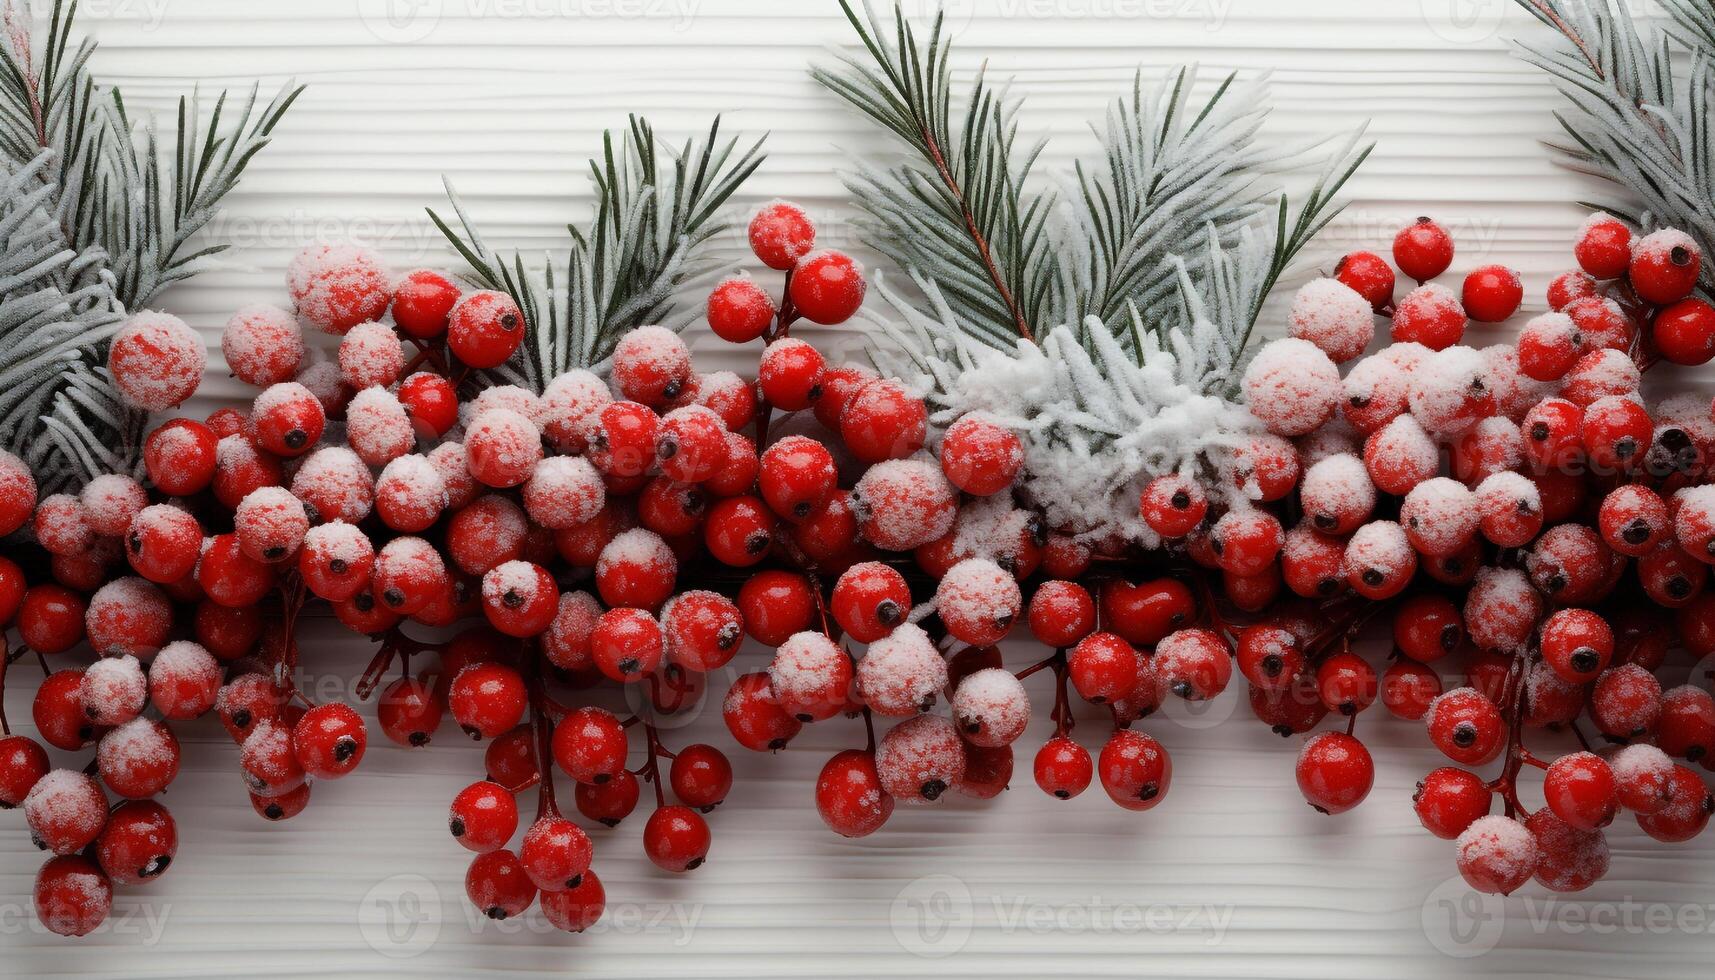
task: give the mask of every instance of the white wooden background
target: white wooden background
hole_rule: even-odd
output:
[[[740,778],[730,801],[712,816],[715,844],[707,867],[683,879],[656,873],[639,851],[642,815],[596,837],[611,918],[580,938],[554,934],[538,916],[503,927],[474,917],[461,895],[466,855],[444,833],[447,800],[480,772],[480,754],[448,726],[425,752],[375,746],[355,778],[318,787],[310,810],[283,826],[254,818],[237,777],[235,751],[212,722],[188,730],[184,771],[168,793],[183,843],[172,871],[151,889],[122,892],[112,928],[79,942],[46,935],[31,921],[27,899],[39,859],[16,815],[0,818],[0,975],[88,977],[437,976],[1295,976],[1707,976],[1715,926],[1709,841],[1671,848],[1616,829],[1613,875],[1587,895],[1555,901],[1535,885],[1507,901],[1472,899],[1455,883],[1449,845],[1420,831],[1408,805],[1413,782],[1439,761],[1415,727],[1377,717],[1361,726],[1381,764],[1374,797],[1356,813],[1330,820],[1303,807],[1290,776],[1295,746],[1265,732],[1231,692],[1205,717],[1149,720],[1173,753],[1178,774],[1166,804],[1146,815],[1122,813],[1093,791],[1073,803],[1052,802],[1029,785],[1028,758],[1044,732],[1028,733],[1016,788],[994,803],[900,812],[880,835],[850,843],[825,833],[811,806],[813,775],[830,752],[862,739],[856,722],[821,724],[775,758],[733,754]],[[218,232],[238,243],[234,266],[170,294],[163,304],[203,329],[217,355],[218,324],[241,303],[283,300],[282,267],[293,250],[316,237],[353,236],[380,245],[399,266],[446,261],[422,210],[441,203],[440,174],[452,175],[495,244],[553,248],[588,202],[584,160],[629,111],[647,114],[665,134],[687,134],[718,110],[736,130],[771,131],[769,159],[737,207],[780,196],[805,202],[833,244],[851,244],[835,169],[880,138],[810,82],[805,66],[851,37],[832,0],[88,0],[83,24],[104,43],[95,65],[138,108],[164,109],[178,91],[298,78],[312,86],[233,199]],[[1346,248],[1383,245],[1400,223],[1421,212],[1439,216],[1460,238],[1456,270],[1502,260],[1525,272],[1531,304],[1569,259],[1568,238],[1598,187],[1556,168],[1542,146],[1558,99],[1539,74],[1508,55],[1502,38],[1536,26],[1504,0],[954,0],[962,72],[986,58],[1030,97],[1025,126],[1053,134],[1050,167],[1090,145],[1085,124],[1134,72],[1195,60],[1211,73],[1274,71],[1271,137],[1287,141],[1369,122],[1380,149],[1350,187],[1352,206],[1317,254],[1324,267]],[[320,622],[305,646],[319,694],[336,696],[368,652]],[[743,369],[754,357],[699,335],[700,364]],[[731,745],[713,710],[671,739]],[[32,669],[21,664],[5,703],[27,725]],[[215,370],[207,403],[241,393]],[[765,654],[749,649],[737,663],[752,670]],[[742,259],[738,236],[721,246]]]

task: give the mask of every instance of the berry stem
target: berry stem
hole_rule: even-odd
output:
[[[1506,815],[1515,819],[1524,809],[1519,800],[1517,789],[1517,777],[1529,754],[1522,742],[1524,710],[1525,677],[1528,655],[1526,648],[1514,654],[1503,689],[1503,710],[1508,712],[1508,739],[1505,764],[1502,773],[1490,786],[1503,796]]]
[[[538,775],[538,798],[537,819],[561,816],[555,794],[551,745],[553,724],[550,718],[549,700],[546,691],[544,663],[538,645],[530,644],[527,653],[530,663],[527,679],[533,737],[532,748]]]
[[[7,670],[13,658],[5,649],[6,643],[4,635],[0,633],[0,735],[11,736],[11,730],[6,716],[4,704],[4,693]]]

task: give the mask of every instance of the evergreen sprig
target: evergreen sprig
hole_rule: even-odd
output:
[[[97,46],[89,38],[73,43],[76,0],[56,0],[42,42],[33,44],[27,14],[5,0],[4,43],[0,43],[0,180],[7,198],[0,206],[0,398],[0,444],[31,462],[44,488],[74,485],[100,472],[136,472],[145,417],[124,407],[104,370],[107,341],[124,315],[147,304],[166,287],[195,275],[228,245],[196,241],[303,88],[287,85],[259,112],[256,88],[234,113],[221,92],[204,131],[195,97],[181,98],[172,141],[161,141],[152,124],[133,124],[118,90],[99,86],[88,67]]]
[[[489,373],[491,381],[522,384],[540,391],[556,376],[574,368],[602,368],[622,335],[637,326],[655,323],[681,329],[693,315],[675,307],[675,293],[713,270],[713,263],[698,254],[700,247],[729,227],[718,211],[763,161],[762,138],[741,151],[738,138],[721,139],[718,116],[703,141],[688,140],[677,149],[660,143],[648,121],[634,116],[622,136],[604,133],[602,157],[589,162],[596,195],[596,212],[586,228],[568,225],[571,242],[563,265],[549,256],[538,271],[528,268],[520,252],[504,258],[484,241],[449,181],[445,185],[460,232],[430,208],[430,219],[471,267],[471,276],[483,287],[507,292],[526,315],[527,341],[510,362]]]
[[[1296,207],[1279,189],[1279,177],[1313,159],[1315,147],[1269,147],[1256,138],[1267,115],[1264,78],[1246,82],[1228,75],[1202,100],[1193,100],[1197,71],[1183,66],[1152,87],[1136,75],[1129,96],[1114,102],[1096,133],[1104,149],[1099,164],[1079,164],[1063,190],[1042,189],[1032,172],[1043,144],[1019,149],[1016,101],[979,71],[965,96],[954,95],[950,48],[939,16],[923,34],[896,5],[889,30],[872,4],[839,0],[861,41],[861,50],[814,74],[827,88],[902,140],[913,155],[902,164],[847,173],[846,182],[863,212],[866,239],[893,262],[936,286],[937,299],[917,312],[1001,351],[1061,328],[1072,330],[1098,361],[1108,345],[1089,334],[1098,326],[1132,359],[1178,346],[1170,334],[1199,335],[1198,386],[1211,391],[1230,381],[1269,290],[1301,250],[1340,210],[1333,198],[1369,152],[1356,135],[1328,157],[1322,178]],[[953,126],[955,98],[966,107]]]
[[[1556,145],[1572,168],[1613,181],[1631,194],[1632,201],[1600,206],[1644,228],[1672,226],[1691,234],[1707,255],[1715,245],[1715,148],[1710,101],[1715,95],[1715,13],[1706,0],[1663,0],[1673,23],[1659,27],[1638,24],[1626,6],[1605,0],[1516,0],[1557,33],[1550,42],[1519,41],[1524,58],[1550,74],[1571,107],[1554,115],[1570,142]],[[1699,286],[1704,293],[1715,296],[1715,264],[1705,263]],[[1676,74],[1676,60],[1685,66]]]

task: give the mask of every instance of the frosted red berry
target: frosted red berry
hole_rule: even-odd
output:
[[[1439,225],[1428,217],[1419,217],[1414,223],[1401,230],[1396,236],[1393,245],[1394,263],[1404,275],[1421,283],[1433,279],[1446,271],[1453,261],[1454,244],[1450,235]]]

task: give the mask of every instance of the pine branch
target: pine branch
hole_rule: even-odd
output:
[[[489,374],[494,383],[519,383],[541,391],[554,377],[574,368],[601,368],[621,337],[636,326],[660,322],[680,330],[692,315],[675,307],[675,295],[713,269],[698,253],[702,245],[728,228],[717,212],[764,160],[761,138],[741,152],[736,138],[721,140],[718,116],[703,141],[688,140],[678,148],[660,146],[649,122],[634,116],[623,135],[604,134],[602,157],[590,163],[596,195],[595,214],[586,229],[568,225],[571,243],[563,266],[548,256],[538,272],[528,268],[520,254],[504,258],[485,243],[449,181],[445,184],[458,229],[431,209],[430,219],[471,267],[471,277],[485,288],[507,292],[524,312],[528,329],[526,344],[512,361]],[[556,268],[563,268],[563,294],[557,278]],[[662,159],[663,151],[671,161],[670,174]]]
[[[933,271],[947,300],[964,321],[996,347],[1008,347],[1019,338],[1032,339],[1044,314],[1054,282],[1045,224],[1054,198],[1023,189],[1041,144],[1021,153],[1016,148],[1016,104],[1004,90],[990,89],[982,72],[972,83],[959,127],[952,127],[950,48],[939,16],[923,40],[901,11],[895,8],[891,36],[866,1],[862,18],[849,0],[839,1],[873,63],[845,57],[841,70],[813,69],[816,80],[901,139],[916,157],[893,170],[846,176],[846,184],[868,216],[871,241],[900,267]]]
[[[1558,147],[1570,168],[1604,178],[1623,187],[1635,198],[1631,205],[1607,208],[1645,227],[1670,226],[1685,230],[1708,253],[1715,245],[1715,142],[1711,137],[1709,100],[1715,89],[1715,12],[1702,0],[1664,0],[1675,24],[1669,30],[1640,27],[1624,7],[1601,0],[1517,0],[1556,33],[1553,43],[1517,42],[1524,58],[1550,75],[1572,106],[1555,117],[1571,142]],[[1705,268],[1699,285],[1704,293],[1715,296],[1715,268]],[[1691,55],[1683,77],[1675,77],[1676,48]]]
[[[70,487],[99,472],[136,472],[146,415],[129,410],[117,396],[104,369],[107,341],[129,310],[142,307],[166,287],[202,270],[225,244],[194,244],[302,89],[288,85],[258,113],[255,89],[228,125],[225,92],[218,98],[205,134],[200,134],[195,100],[181,100],[173,145],[163,150],[152,126],[133,127],[118,90],[98,88],[89,68],[95,43],[70,39],[77,2],[56,0],[42,44],[33,45],[26,12],[4,0],[4,44],[0,44],[0,175],[6,194],[1,228],[5,273],[0,275],[0,444],[28,460],[45,488]]]

